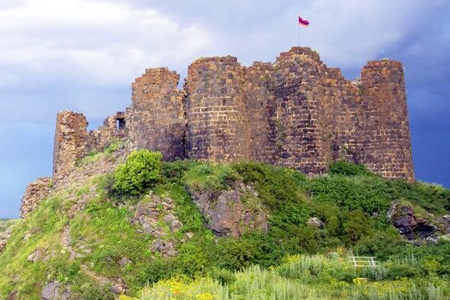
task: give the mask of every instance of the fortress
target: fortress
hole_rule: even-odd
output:
[[[324,174],[331,162],[342,159],[365,165],[372,171],[386,178],[401,178],[413,182],[414,176],[403,68],[400,62],[387,60],[371,61],[363,68],[360,79],[353,82],[346,80],[339,69],[327,67],[320,59],[318,54],[309,48],[295,47],[289,51],[281,54],[274,63],[255,62],[252,66],[244,67],[233,57],[200,58],[190,65],[183,90],[178,89],[180,75],[165,68],[149,69],[132,84],[132,103],[127,109],[107,118],[102,126],[94,131],[87,132],[87,121],[84,115],[65,110],[57,115],[53,168],[53,182],[55,183],[68,174],[78,160],[94,150],[102,150],[114,140],[123,139],[128,149],[145,148],[162,153],[165,160],[192,159],[228,162],[243,160],[252,160],[295,168],[309,175]]]

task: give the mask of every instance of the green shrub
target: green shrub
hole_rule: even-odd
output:
[[[373,227],[371,223],[371,219],[366,216],[361,210],[350,211],[346,216],[346,220],[343,224],[343,230],[346,238],[348,242],[352,244],[356,242],[362,238],[369,235],[371,232]]]
[[[178,161],[168,162],[162,162],[161,169],[161,176],[164,182],[165,181],[179,183],[183,183],[182,180],[184,173],[195,166],[199,164],[200,163],[190,160],[176,160]]]
[[[114,182],[113,189],[120,195],[137,195],[142,194],[148,190],[158,179],[160,175],[161,165],[161,160],[162,156],[160,152],[153,152],[143,149],[131,153],[128,157],[126,163],[118,166],[114,173]]]
[[[329,174],[333,175],[352,176],[356,176],[360,175],[365,176],[375,176],[375,174],[374,174],[368,170],[367,169],[365,165],[358,164],[354,164],[349,162],[343,161],[339,161],[334,163],[330,164],[329,169]]]
[[[208,262],[201,248],[191,243],[184,243],[179,248],[179,258],[178,256],[179,264],[179,269],[180,273],[187,275],[191,277],[198,274],[203,275]]]
[[[409,265],[402,264],[400,265],[394,265],[388,269],[387,276],[388,280],[389,279],[412,278],[420,273],[420,271],[417,267]]]
[[[210,277],[214,280],[218,281],[221,285],[229,284],[233,283],[236,279],[236,277],[234,273],[226,269],[217,268],[213,268],[209,271],[208,276]]]
[[[401,256],[403,256],[410,252],[414,250],[414,246],[401,237],[396,228],[391,228],[381,232],[376,232],[372,235],[360,239],[353,249],[355,253],[359,255],[366,256],[375,256],[381,260],[385,260],[393,255],[398,254]]]
[[[261,254],[261,250],[257,246],[255,243],[248,239],[239,239],[229,238],[227,239],[221,239],[218,244],[219,249],[218,253],[217,261],[220,263],[219,267],[226,268],[234,270],[241,269],[248,267],[254,263]]]

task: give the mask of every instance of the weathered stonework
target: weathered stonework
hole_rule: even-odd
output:
[[[366,164],[368,168],[387,178],[405,178],[411,181],[414,177],[414,173],[412,157],[408,114],[405,89],[403,67],[400,62],[385,60],[368,62],[364,68],[361,75],[363,92],[361,109],[362,115],[360,123],[361,143],[359,150],[362,164]]]
[[[132,104],[127,110],[125,120],[125,126],[128,139],[133,148],[146,148],[162,152],[164,160],[172,160],[184,158],[184,136],[186,128],[186,124],[183,107],[184,93],[177,88],[180,76],[175,72],[170,71],[166,68],[158,68],[156,69],[149,69],[139,78],[132,85]]]
[[[27,214],[34,210],[38,204],[43,199],[48,196],[51,188],[51,178],[39,178],[28,185],[23,196],[21,206],[21,218],[25,218]]]
[[[236,58],[230,56],[199,59],[190,65],[183,90],[178,89],[180,75],[165,68],[149,69],[132,84],[132,104],[127,109],[107,118],[99,129],[87,133],[87,119],[81,114],[65,111],[58,114],[55,138],[53,179],[55,184],[71,172],[77,161],[93,150],[102,150],[115,140],[120,139],[125,142],[127,151],[139,148],[161,151],[165,160],[172,160],[185,158],[226,162],[241,160],[253,160],[295,168],[309,175],[326,173],[330,162],[342,159],[366,165],[370,170],[387,178],[402,178],[413,182],[414,177],[403,69],[401,62],[386,60],[369,62],[363,69],[360,78],[353,82],[346,80],[339,69],[326,67],[316,52],[309,48],[296,47],[282,54],[272,63],[257,62],[248,67],[241,66]]]
[[[410,181],[414,179],[403,69],[400,62],[385,60],[369,62],[363,69],[360,80],[352,82],[345,79],[339,69],[326,67],[316,52],[309,48],[295,47],[289,51],[281,54],[274,63],[255,62],[251,67],[242,67],[235,58],[230,56],[199,59],[189,66],[184,91],[178,89],[179,75],[165,68],[149,69],[132,84],[132,103],[125,113],[120,112],[106,119],[103,125],[96,131],[86,132],[87,121],[83,115],[65,111],[58,114],[54,158],[54,181],[70,171],[76,161],[92,150],[101,150],[115,139],[126,140],[129,149],[144,148],[162,152],[165,161],[184,158],[227,162],[248,159],[291,167],[311,175],[325,173],[330,162],[342,159],[364,164],[372,171],[388,178],[403,178]]]
[[[185,87],[186,91],[186,117],[188,124],[186,138],[186,157],[194,159],[205,159],[224,162],[248,158],[250,154],[249,142],[250,138],[248,119],[246,115],[244,91],[243,87],[244,79],[243,69],[233,56],[199,59],[188,67],[188,76]]]
[[[85,116],[79,113],[75,113],[70,111],[65,110],[57,114],[57,117],[54,146],[53,165],[53,180],[56,182],[69,173],[70,169],[74,167],[77,160],[83,158],[87,153],[87,142],[88,138],[87,129],[88,124]]]
[[[118,112],[111,116],[107,117],[104,121],[103,125],[94,131],[90,131],[87,138],[86,149],[87,153],[94,150],[98,150],[100,151],[106,148],[109,144],[115,140],[122,139],[125,134],[125,112]]]

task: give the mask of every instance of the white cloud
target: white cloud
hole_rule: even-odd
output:
[[[7,8],[1,6],[0,17],[0,73],[9,85],[17,83],[16,77],[34,75],[37,85],[54,80],[62,76],[81,84],[108,86],[125,83],[138,76],[146,67],[152,66],[167,65],[167,61],[171,61],[172,67],[189,58],[193,58],[205,47],[214,41],[213,37],[207,29],[201,27],[194,22],[181,25],[179,21],[150,8],[140,9],[113,2],[94,2],[86,0],[35,0],[21,5]],[[26,84],[32,85],[33,81]]]

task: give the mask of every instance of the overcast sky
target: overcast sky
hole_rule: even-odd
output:
[[[450,188],[450,0],[313,0],[305,1],[277,0],[229,0],[225,1],[205,0],[190,1],[122,0],[113,1],[79,0],[0,0],[0,217],[17,217],[22,195],[28,183],[38,177],[51,176],[54,127],[57,112],[66,109],[84,113],[88,118],[91,130],[97,127],[105,117],[128,106],[131,93],[130,84],[144,72],[145,68],[166,66],[185,76],[188,65],[197,58],[207,56],[234,55],[246,66],[255,61],[273,61],[279,53],[298,45],[313,47],[328,66],[341,68],[348,79],[355,78],[368,60],[387,58],[403,61],[405,68],[416,178],[423,181],[438,183]],[[307,28],[298,28],[296,18],[300,15],[312,24]]]

